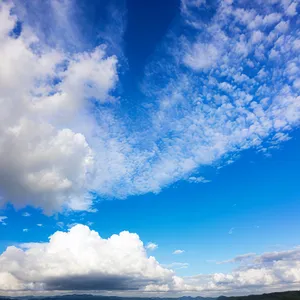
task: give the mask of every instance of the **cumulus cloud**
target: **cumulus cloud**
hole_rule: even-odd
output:
[[[71,52],[49,47],[34,32],[35,28],[26,23],[26,17],[19,35],[13,34],[15,26],[22,16],[13,14],[11,4],[0,2],[0,28],[0,101],[1,105],[0,120],[0,204],[9,201],[19,208],[29,205],[43,208],[47,214],[60,209],[92,210],[94,195],[99,195],[103,198],[119,198],[151,192],[158,193],[163,188],[181,179],[203,183],[202,176],[194,176],[202,166],[224,164],[234,161],[236,154],[246,149],[253,148],[265,153],[277,143],[287,140],[291,131],[299,125],[300,116],[299,95],[299,63],[300,39],[299,32],[295,25],[298,7],[292,2],[288,5],[274,5],[268,2],[262,7],[257,0],[249,9],[240,1],[219,1],[209,19],[204,21],[199,17],[204,9],[211,9],[206,1],[182,1],[182,16],[185,26],[193,32],[193,37],[173,34],[175,41],[171,47],[166,43],[167,53],[163,67],[154,60],[146,67],[144,93],[154,100],[145,112],[145,118],[138,125],[121,109],[122,97],[114,92],[118,79],[118,57],[107,54],[105,45],[100,45],[93,49]],[[62,26],[62,17],[56,26]],[[157,81],[158,74],[163,80]]]
[[[201,284],[203,288],[213,291],[217,291],[227,293],[247,293],[257,291],[258,287],[262,291],[268,291],[290,289],[299,285],[300,279],[300,247],[295,248],[290,250],[277,252],[269,252],[258,255],[251,253],[240,255],[232,259],[226,261],[223,263],[236,263],[241,265],[230,273],[218,273],[207,275],[190,277],[186,282],[192,282],[195,284]]]
[[[57,231],[52,235],[47,243],[29,243],[23,244],[19,247],[12,246],[7,248],[0,257],[0,290],[107,290],[120,290],[143,289],[150,284],[171,284],[174,275],[173,271],[162,267],[152,256],[148,257],[143,244],[138,235],[124,231],[107,239],[101,238],[98,233],[83,225],[76,225],[67,232]]]
[[[17,17],[11,13],[12,6],[2,2],[0,6],[0,19],[2,24],[0,34],[1,45],[0,96],[1,109],[0,118],[0,160],[0,182],[2,202],[8,199],[17,207],[22,207],[28,204],[42,208],[47,212],[59,209],[63,206],[75,209],[88,209],[91,201],[85,196],[87,179],[93,168],[93,153],[82,133],[75,132],[65,123],[70,122],[73,117],[89,98],[96,97],[99,102],[110,101],[108,93],[113,87],[117,77],[115,70],[116,57],[105,57],[105,52],[101,47],[97,48],[90,53],[80,53],[71,57],[67,54],[44,47],[25,25],[18,38],[11,34],[17,22]]]
[[[172,293],[183,292],[208,294],[213,295],[254,292],[258,289],[268,291],[292,288],[300,283],[300,247],[278,252],[269,252],[261,254],[249,253],[232,258],[221,263],[233,263],[239,265],[232,272],[207,274],[185,277],[176,276],[173,270],[188,268],[188,263],[177,262],[167,265],[162,265],[152,256],[148,256],[146,248],[137,234],[124,231],[119,234],[115,234],[105,240],[96,231],[90,230],[87,226],[79,224],[74,226],[67,232],[57,231],[44,243],[27,243],[17,246],[9,246],[0,256],[0,290],[2,294],[8,292],[28,291],[32,292],[45,291],[88,290],[103,291],[127,291],[136,290],[140,292]]]

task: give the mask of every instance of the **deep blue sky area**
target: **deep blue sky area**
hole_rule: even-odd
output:
[[[180,11],[180,0],[165,0],[163,4],[160,0],[148,1],[144,1],[126,0],[126,28],[124,34],[124,55],[126,59],[126,66],[123,73],[120,75],[121,79],[121,92],[125,99],[122,103],[123,108],[128,109],[128,113],[135,119],[144,109],[138,105],[143,102],[145,97],[141,89],[141,85],[143,81],[145,68],[158,48],[164,40],[166,34],[168,34],[174,21],[178,18]]]
[[[158,0],[150,1],[146,1],[126,0],[127,16],[127,25],[124,36],[125,56],[127,57],[130,70],[134,75],[133,77],[138,78],[143,77],[144,68],[148,59],[154,52],[156,48],[162,41],[169,29],[172,22],[178,15],[180,11],[180,2],[177,0],[165,0],[162,6],[162,2]]]

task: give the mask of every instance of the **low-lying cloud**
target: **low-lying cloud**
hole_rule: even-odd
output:
[[[137,234],[124,231],[119,234],[115,234],[105,240],[95,231],[91,230],[86,226],[78,224],[73,227],[67,232],[57,231],[49,238],[49,242],[41,243],[29,243],[8,247],[0,256],[0,290],[2,294],[10,292],[30,291],[31,293],[48,291],[52,292],[59,291],[121,291],[125,292],[136,291],[143,293],[182,293],[225,294],[255,292],[258,288],[264,291],[269,291],[292,288],[300,282],[300,246],[286,251],[272,252],[260,254],[248,253],[223,262],[238,264],[233,271],[226,273],[203,274],[189,277],[177,277],[174,271],[185,268],[189,268],[189,264],[176,262],[168,265],[162,265],[152,256],[148,256],[146,247]]]

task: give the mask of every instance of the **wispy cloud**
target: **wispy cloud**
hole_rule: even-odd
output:
[[[166,265],[163,266],[170,269],[175,269],[173,270],[180,269],[185,269],[189,267],[189,264],[187,263],[177,262],[173,262],[173,263]]]
[[[231,234],[229,235],[233,234],[233,233],[235,229],[233,226],[228,232],[228,234]]]
[[[185,252],[184,250],[179,249],[174,251],[173,250],[173,254],[178,255],[176,254],[181,254]]]
[[[152,251],[157,249],[158,247],[158,245],[152,242],[150,242],[146,245],[146,249],[151,250]]]
[[[191,176],[191,178],[190,176],[188,180],[189,182],[198,183],[208,183],[212,181],[208,180],[201,176],[199,177]]]
[[[0,216],[0,224],[5,225],[3,226],[7,225],[7,224],[5,220],[7,219],[7,216]]]
[[[32,215],[30,213],[26,212],[25,212],[21,215],[24,217],[30,217]]]

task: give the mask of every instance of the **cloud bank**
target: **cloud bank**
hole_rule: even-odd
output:
[[[208,182],[198,174],[201,166],[216,165],[221,162],[232,162],[237,152],[252,148],[265,153],[291,138],[288,134],[298,127],[300,118],[299,81],[300,34],[297,2],[274,0],[260,5],[258,1],[219,1],[212,7],[204,1],[183,2],[181,25],[189,34],[184,35],[175,33],[164,41],[165,60],[162,69],[160,59],[161,50],[146,69],[144,89],[146,98],[142,105],[150,100],[143,123],[135,124],[122,109],[122,95],[117,95],[115,91],[118,84],[118,57],[107,54],[105,45],[99,45],[94,49],[78,52],[47,45],[34,34],[34,28],[23,22],[20,30],[16,30],[23,16],[14,13],[14,6],[5,2],[0,4],[0,65],[0,177],[1,203],[10,202],[18,208],[30,205],[41,208],[47,213],[63,209],[80,210],[92,210],[94,195],[104,198],[119,198],[151,192],[158,193],[163,188],[179,180],[187,180],[193,182]],[[204,8],[210,12],[209,18],[204,20],[200,15]],[[58,26],[63,30],[64,22],[57,22]]]
[[[18,247],[13,246],[9,247],[0,255],[0,290],[4,291],[33,290],[114,290],[147,289],[149,284],[172,283],[174,272],[161,266],[152,256],[148,257],[144,246],[138,235],[124,231],[107,239],[101,238],[98,233],[81,224],[73,226],[68,232],[56,231],[49,239],[48,243],[29,243],[23,244]]]
[[[41,243],[29,243],[8,247],[0,256],[0,293],[18,292],[75,291],[137,291],[141,293],[181,293],[224,294],[253,292],[258,290],[269,291],[287,288],[291,288],[300,283],[300,247],[285,251],[266,253],[259,255],[252,253],[236,257],[222,263],[236,263],[240,265],[229,273],[218,273],[185,277],[176,276],[173,270],[187,268],[190,264],[177,262],[163,266],[152,256],[147,256],[147,249],[137,234],[124,231],[119,234],[115,234],[105,240],[97,232],[84,225],[79,224],[74,226],[67,232],[57,231],[49,238],[49,242]]]

